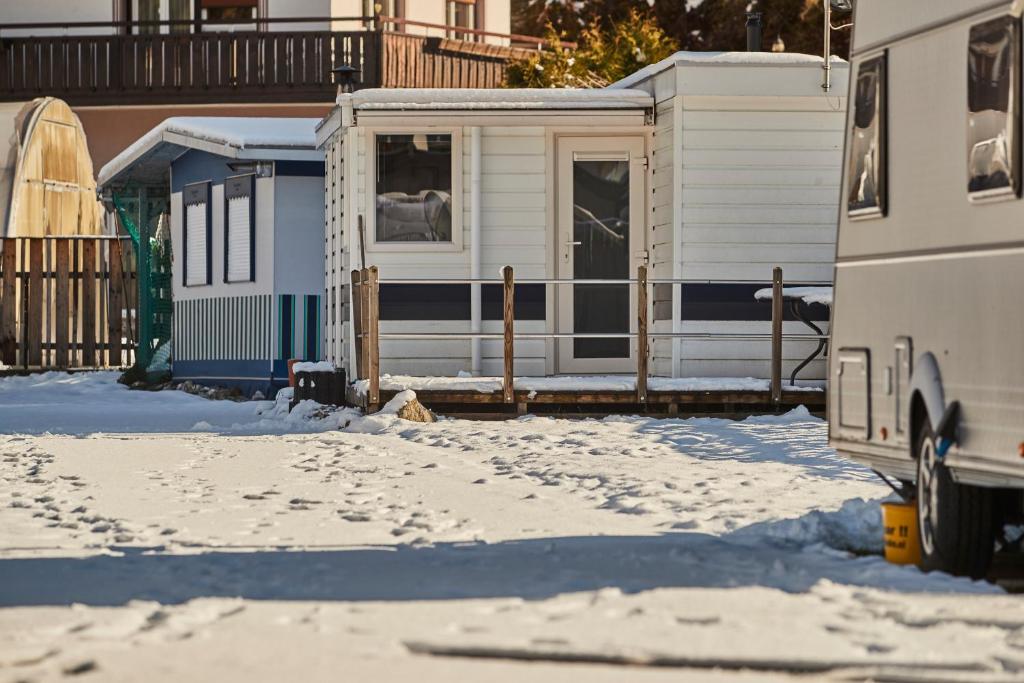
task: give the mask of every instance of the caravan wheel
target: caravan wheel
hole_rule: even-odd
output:
[[[955,483],[949,469],[936,455],[932,428],[926,417],[915,439],[917,459],[917,505],[922,568],[928,571],[936,570],[958,575],[965,575],[976,579],[984,577],[990,564],[994,548],[993,495],[991,489]]]

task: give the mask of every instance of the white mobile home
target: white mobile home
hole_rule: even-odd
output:
[[[830,283],[846,89],[846,63],[834,63],[834,91],[820,90],[822,59],[797,55],[680,53],[609,88],[596,90],[365,90],[339,96],[338,105],[318,129],[318,143],[326,152],[326,358],[352,369],[349,272],[364,265],[380,267],[380,332],[501,332],[501,286],[494,284],[388,282],[392,280],[499,278],[499,268],[510,264],[516,273],[516,333],[622,333],[635,331],[635,290],[627,285],[531,283],[527,280],[631,279],[641,264],[650,264],[654,279],[694,281],[656,286],[652,309],[655,331],[766,331],[770,307],[755,300],[754,292],[770,281],[772,266],[782,266],[790,280]],[[635,370],[635,343],[627,339],[562,338],[516,342],[516,375],[629,373]],[[381,345],[381,372],[412,375],[501,374],[501,341],[385,339]],[[653,372],[665,376],[768,376],[767,342],[663,342],[653,345]],[[808,354],[799,343],[786,346],[789,366]],[[824,377],[821,361],[805,376]]]
[[[258,390],[268,395],[288,383],[288,359],[318,360],[321,354],[322,277],[319,266],[323,258],[323,153],[315,149],[315,119],[270,119],[219,117],[180,117],[166,120],[100,169],[99,184],[106,191],[143,186],[170,188],[170,226],[173,260],[172,376],[176,379],[239,388],[249,395]]]

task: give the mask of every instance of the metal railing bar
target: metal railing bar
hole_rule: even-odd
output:
[[[380,279],[379,284],[423,285],[436,284],[502,284],[502,279],[484,278],[445,278],[425,279],[403,278]],[[576,279],[554,278],[516,278],[516,284],[550,284],[554,285],[573,284],[596,284],[600,285],[619,284],[637,284],[637,279]],[[765,279],[749,280],[735,280],[654,278],[646,280],[648,284],[761,284],[770,285],[770,280]],[[817,281],[786,281],[786,287],[803,286],[813,286],[830,287],[832,283]]]
[[[29,22],[0,24],[0,30],[14,30],[62,28],[74,29],[81,28],[106,28],[168,26],[193,26],[198,23],[202,26],[255,24],[340,22],[345,21],[369,22],[374,20],[373,16],[327,17],[257,17],[230,19],[211,19],[123,20],[64,22]],[[354,29],[361,32],[363,29]]]
[[[484,339],[500,340],[504,338],[503,333],[443,332],[379,332],[378,339],[409,340]],[[707,339],[712,340],[767,340],[772,338],[772,334],[764,333],[702,333],[698,332],[664,333],[648,332],[647,337],[654,338]],[[562,339],[630,339],[638,337],[638,333],[515,333],[513,338],[523,340]],[[829,339],[828,335],[802,334],[783,334],[784,339],[798,341],[818,341],[824,339]]]

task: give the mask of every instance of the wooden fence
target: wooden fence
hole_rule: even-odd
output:
[[[101,236],[0,238],[0,363],[12,369],[50,369],[124,367],[133,363],[136,337],[135,327],[138,293],[134,252],[127,238]]]

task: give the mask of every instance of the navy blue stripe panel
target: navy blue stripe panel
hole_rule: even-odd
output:
[[[200,377],[236,377],[250,379],[269,379],[270,371],[270,364],[269,359],[232,360],[226,359],[217,359],[215,360],[174,360],[173,373],[175,378]]]
[[[325,173],[325,163],[322,161],[310,161],[280,160],[275,162],[275,175],[282,176],[324,177]]]
[[[176,360],[173,365],[173,376],[177,381],[189,380],[204,386],[237,388],[246,396],[251,397],[257,390],[267,398],[273,398],[279,388],[287,385],[287,375],[281,380],[272,378],[269,373],[270,363],[266,360],[220,360],[186,361]]]
[[[771,300],[755,300],[754,295],[757,290],[772,286],[769,281],[763,284],[707,283],[682,284],[681,288],[682,292],[681,319],[699,321],[771,321]],[[800,309],[810,320],[827,322],[829,318],[829,308],[821,304],[808,305],[800,302]],[[787,301],[784,309],[784,320],[796,320]],[[670,292],[666,292],[665,301],[670,300]],[[660,285],[670,289],[671,285]]]
[[[457,284],[415,285],[388,284],[380,285],[380,320],[470,320],[470,286]],[[754,292],[771,284],[700,283],[682,285],[682,319],[706,321],[771,321],[771,302],[754,300]],[[515,286],[515,319],[520,320],[545,320],[545,285],[532,284]],[[502,285],[482,285],[482,318],[486,320],[501,320],[503,315]],[[812,321],[829,321],[829,308],[824,305],[799,303],[800,309]],[[670,285],[658,285],[659,293],[655,298],[662,303],[657,308],[664,308],[670,296]],[[785,320],[796,320],[787,303],[785,310]],[[658,313],[655,319],[664,319],[668,316]]]
[[[281,295],[281,302],[282,309],[281,318],[281,358],[286,360],[293,357],[293,342],[294,330],[293,325],[294,295]]]
[[[380,320],[469,320],[471,316],[470,285],[466,284],[410,285],[380,284]],[[545,320],[545,285],[532,284],[515,286],[514,316],[518,320]],[[481,304],[482,318],[486,320],[501,320],[503,316],[503,293],[501,285],[481,285]]]
[[[311,295],[304,296],[305,304],[305,350],[304,359],[314,361],[318,360],[317,338],[319,327],[319,297]]]

